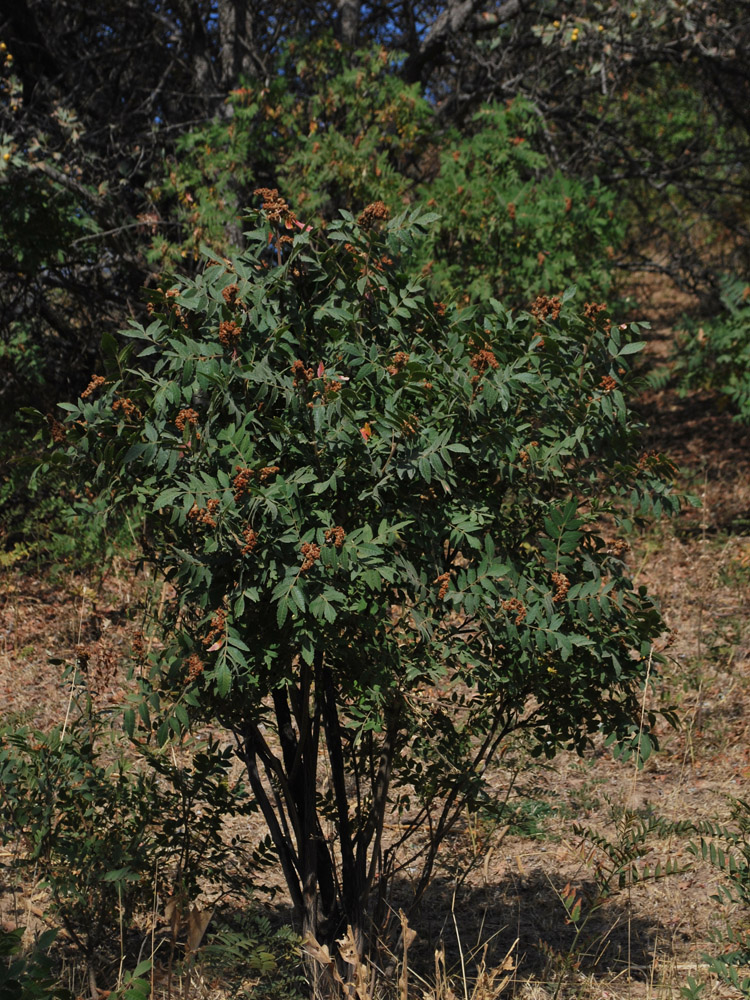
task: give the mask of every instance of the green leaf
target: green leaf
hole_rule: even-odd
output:
[[[616,356],[623,356],[638,353],[642,351],[647,346],[645,341],[634,341],[626,344],[621,348]]]

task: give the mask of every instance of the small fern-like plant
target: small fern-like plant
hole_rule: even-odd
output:
[[[710,899],[721,905],[733,905],[746,910],[750,905],[750,802],[735,799],[730,826],[706,821],[693,826],[700,838],[690,845],[690,852],[706,861],[724,875],[724,879]],[[750,998],[750,934],[746,926],[727,925],[714,931],[713,939],[721,954],[703,956],[710,971],[722,982],[733,987],[743,998]]]

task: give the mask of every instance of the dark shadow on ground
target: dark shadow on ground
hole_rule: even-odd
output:
[[[703,488],[724,484],[727,490],[712,490],[709,532],[726,532],[747,531],[750,521],[750,428],[735,420],[731,411],[719,395],[708,392],[694,392],[688,397],[681,398],[674,389],[648,391],[635,401],[634,409],[646,426],[643,441],[644,450],[665,453],[681,470],[690,470],[692,481],[689,487],[699,495]],[[705,517],[696,509],[691,515],[684,518],[683,531],[706,530]]]
[[[578,940],[560,897],[566,887],[566,881],[537,870],[523,875],[510,874],[480,887],[466,885],[456,889],[453,879],[436,877],[409,924],[419,935],[409,950],[409,967],[429,982],[434,980],[435,950],[444,942],[448,972],[460,978],[462,951],[469,981],[475,974],[487,944],[486,960],[488,969],[501,963],[511,949],[516,966],[514,977],[558,980],[570,960],[577,972],[611,978],[628,970],[635,980],[649,977],[657,940],[663,956],[664,941],[671,939],[672,931],[630,912],[624,892],[621,899],[613,899],[591,916]],[[596,891],[593,881],[576,881],[575,888],[582,901],[582,915],[585,919]],[[408,899],[408,885],[395,886],[393,900]]]

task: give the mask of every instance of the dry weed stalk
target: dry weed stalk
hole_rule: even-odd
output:
[[[314,1000],[329,1000],[333,997],[349,1000],[373,1000],[387,995],[388,986],[379,975],[378,969],[362,956],[358,948],[352,928],[348,927],[345,936],[338,940],[338,955],[334,956],[327,945],[321,945],[312,934],[308,934],[303,944],[304,953],[315,967],[311,983]],[[497,1000],[511,981],[517,966],[512,956],[519,942],[516,938],[499,965],[488,968],[487,961],[488,944],[484,947],[476,978],[472,985],[468,979],[463,961],[460,983],[455,984],[446,967],[445,950],[442,944],[435,952],[435,982],[429,986],[421,979],[425,988],[421,993],[423,1000],[460,1000],[453,986],[460,989],[464,1000]],[[400,962],[393,956],[394,962],[391,967],[398,970],[395,994],[398,1000],[417,1000],[413,986],[410,994],[408,952],[418,934],[409,926],[407,916],[400,909],[399,916],[401,925],[400,942],[401,949]]]

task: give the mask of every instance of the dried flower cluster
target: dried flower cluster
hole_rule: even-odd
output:
[[[47,420],[52,438],[53,442],[57,444],[62,443],[66,437],[66,430],[63,424],[59,422],[51,413],[47,415]]]
[[[599,385],[600,390],[605,394],[612,392],[617,386],[616,380],[611,375],[605,375],[601,377]]]
[[[145,638],[142,632],[137,632],[131,642],[131,657],[137,661],[141,661],[145,658],[146,650]]]
[[[320,557],[320,546],[315,543],[303,543],[301,546],[301,551],[303,555],[303,562],[300,569],[300,573],[304,573],[311,568]]]
[[[368,205],[359,216],[358,221],[359,226],[364,229],[372,228],[378,221],[387,221],[390,216],[390,211],[383,201],[379,200]]]
[[[515,623],[517,626],[522,624],[526,617],[527,611],[525,606],[518,598],[512,598],[502,602],[501,608],[509,614],[515,614]]]
[[[167,301],[167,311],[171,311],[184,328],[188,329],[188,323],[180,306],[174,301],[180,294],[180,289],[174,288],[169,290],[164,294]]]
[[[142,415],[140,411],[130,398],[124,397],[115,400],[112,405],[113,412],[121,411],[126,420],[140,420]]]
[[[238,344],[241,334],[241,328],[237,323],[231,320],[227,320],[220,323],[219,332],[219,340],[224,347],[230,349],[234,349]]]
[[[585,318],[588,320],[592,327],[596,325],[601,314],[606,312],[608,307],[606,303],[589,302],[584,304],[583,313]],[[606,332],[611,328],[611,320],[605,317],[602,327]]]
[[[287,228],[291,228],[293,224],[297,221],[295,216],[287,202],[280,196],[277,189],[261,188],[254,190],[254,195],[262,199],[262,210],[267,214],[269,221],[277,225],[283,223]]]
[[[365,259],[366,255],[364,251],[356,247],[354,244],[348,242],[344,244],[344,250],[353,257],[357,258],[361,258]]]
[[[542,294],[538,296],[532,304],[530,308],[531,315],[539,321],[547,319],[548,317],[552,320],[557,320],[559,316],[562,306],[561,300],[557,297],[549,297]]]
[[[485,344],[483,348],[475,352],[470,359],[470,366],[475,369],[478,374],[472,378],[473,385],[489,368],[494,370],[499,367],[499,363],[489,345]]]
[[[85,673],[88,671],[89,662],[91,658],[91,652],[88,646],[81,644],[77,644],[74,648],[74,652],[76,661],[76,665],[78,669]]]
[[[608,551],[617,558],[622,558],[630,549],[630,544],[624,539],[615,538],[607,543]]]
[[[195,503],[188,513],[188,518],[203,526],[210,528],[216,527],[216,521],[214,516],[218,510],[221,501],[217,498],[210,498],[207,503],[206,508],[201,509]]]
[[[199,417],[197,411],[191,408],[185,408],[180,410],[175,419],[175,425],[179,431],[183,431],[186,425],[195,426],[197,425]]]
[[[249,468],[244,468],[240,466],[236,466],[236,475],[233,481],[234,493],[234,500],[238,504],[247,491],[248,486],[254,475],[254,471]]]
[[[249,526],[245,528],[243,535],[243,540],[245,541],[245,545],[241,549],[241,555],[248,555],[253,551],[257,544],[258,536],[256,532]]]
[[[511,220],[515,220],[516,216],[516,205],[511,202],[507,204],[507,208],[508,214]]]
[[[637,465],[638,469],[642,471],[648,468],[654,468],[660,466],[666,463],[674,474],[677,470],[675,465],[668,459],[657,451],[649,451],[640,456]]]
[[[553,572],[551,575],[552,582],[555,587],[555,592],[553,596],[553,603],[559,603],[564,601],[570,588],[570,582],[565,574],[558,572]]]
[[[390,375],[397,375],[406,365],[409,361],[410,355],[402,351],[399,351],[394,354],[391,365],[387,369]]]
[[[417,415],[412,415],[407,417],[402,421],[401,426],[402,434],[406,437],[413,437],[418,433],[419,427],[419,419]]]
[[[195,652],[187,659],[186,664],[187,669],[186,678],[187,683],[194,683],[203,672],[205,664]]]
[[[449,588],[450,576],[450,572],[445,572],[439,576],[432,582],[435,584],[439,584],[438,599],[442,600],[445,596]]]
[[[226,622],[227,612],[222,606],[216,610],[212,618],[210,630],[204,638],[203,643],[206,647],[210,647],[215,642],[224,636],[226,628]]]
[[[293,384],[295,388],[301,384],[303,385],[309,383],[315,377],[315,373],[312,367],[306,367],[304,363],[300,359],[293,361],[292,368],[292,372],[294,377]]]
[[[325,535],[325,539],[327,543],[333,542],[337,550],[341,550],[346,536],[346,532],[342,526],[337,526],[326,530]]]
[[[237,304],[238,287],[237,284],[232,284],[223,289],[222,294],[224,300],[228,306],[233,307]]]
[[[103,376],[96,375],[92,375],[89,383],[86,389],[81,394],[81,398],[84,399],[88,398],[100,387],[105,384],[106,380]]]

